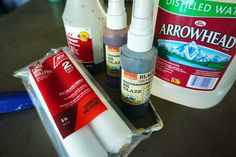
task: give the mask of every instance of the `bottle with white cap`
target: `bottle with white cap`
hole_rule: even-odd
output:
[[[108,8],[106,17],[107,21],[106,22],[106,26],[103,31],[103,40],[105,48],[106,60],[107,81],[108,86],[111,88],[116,89],[114,88],[119,88],[120,66],[120,54],[121,48],[127,41],[127,29],[128,31],[127,24],[127,16],[125,11],[124,0],[109,0],[108,3]]]
[[[122,47],[121,58],[121,91],[122,107],[127,116],[132,117],[138,117],[143,115],[146,113],[148,106],[148,101],[150,97],[150,91],[152,82],[155,63],[156,58],[157,54],[157,49],[152,46],[153,37],[152,32],[153,32],[152,17],[152,8],[153,0],[135,0],[133,3],[132,19],[130,27],[128,31],[128,35],[127,44]]]

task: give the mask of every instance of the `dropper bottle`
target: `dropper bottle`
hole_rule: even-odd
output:
[[[132,18],[130,27],[128,31],[128,35],[127,44],[122,47],[121,58],[121,90],[122,108],[125,114],[129,117],[139,117],[144,115],[147,111],[149,105],[148,101],[150,97],[150,93],[154,70],[157,53],[157,49],[152,46],[152,34],[153,30],[152,19],[152,0],[134,0],[133,5]]]
[[[107,80],[107,84],[110,88],[115,89],[119,89],[120,75],[120,56],[121,48],[127,41],[127,30],[128,32],[127,23],[127,16],[125,10],[124,4],[124,0],[109,0],[108,3],[108,8],[106,18],[107,19],[106,23],[106,27],[104,27],[103,34],[103,40],[105,49],[106,59],[106,66]]]

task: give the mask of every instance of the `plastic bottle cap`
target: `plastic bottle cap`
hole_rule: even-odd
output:
[[[106,24],[107,27],[114,30],[118,30],[123,29],[127,27],[127,15],[125,11],[124,2],[124,0],[109,0],[108,3],[107,19],[107,23]]]
[[[152,17],[152,0],[136,0],[134,1],[133,2],[133,8],[132,19],[130,27],[128,32],[127,47],[131,50],[135,52],[144,52],[149,51],[152,47],[153,37],[152,32],[153,34]]]

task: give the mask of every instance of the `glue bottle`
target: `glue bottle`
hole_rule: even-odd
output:
[[[153,35],[152,34],[153,30],[152,21],[152,0],[135,0],[133,3],[133,8],[132,19],[130,27],[128,31],[128,35],[127,44],[122,47],[121,58],[121,70],[122,68],[121,77],[121,96],[123,109],[126,114],[130,117],[137,117],[141,116],[145,114],[148,108],[148,101],[150,97],[150,93],[153,76],[154,67],[157,53],[157,49],[152,46]]]
[[[62,17],[63,19],[68,45],[72,53],[76,55],[79,61],[83,63],[90,71],[99,71],[103,70],[104,60],[103,44],[102,39],[102,33],[101,35],[102,30],[105,25],[105,13],[99,1],[100,0],[67,0],[63,15]]]
[[[103,31],[103,40],[105,48],[106,60],[106,61],[107,83],[110,88],[119,88],[120,74],[120,54],[121,48],[127,41],[127,16],[125,10],[124,4],[124,0],[109,0],[108,3],[108,9],[106,17],[107,18],[106,25],[106,26]]]

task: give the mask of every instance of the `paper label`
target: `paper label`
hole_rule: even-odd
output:
[[[131,72],[125,71],[127,70],[122,69],[122,76],[121,80],[122,80],[121,84],[121,88],[122,100],[127,103],[133,105],[140,105],[147,102],[148,101],[150,96],[150,92],[152,80],[154,73],[152,72],[140,74],[136,74]]]
[[[64,138],[86,125],[97,116],[103,112],[108,109],[106,107],[81,74],[73,64],[65,53],[62,51],[50,57],[43,62],[29,68],[32,75],[42,95],[53,118],[63,138]]]
[[[79,28],[69,26],[65,26],[67,39],[69,47],[71,50],[78,58],[82,63],[93,64],[94,62],[93,46],[92,39],[91,27]]]
[[[118,77],[120,76],[120,55],[121,49],[120,47],[116,47],[108,45],[104,46],[106,47],[106,61],[107,69],[107,73],[109,76]]]
[[[202,90],[207,91],[214,90],[217,86],[235,55],[236,49],[236,33],[235,29],[236,23],[236,4],[223,3],[201,0],[188,1],[166,0],[167,1],[161,0],[159,6],[155,34],[158,39],[155,46],[158,48],[158,54],[155,75],[163,80],[182,87],[197,90]]]

